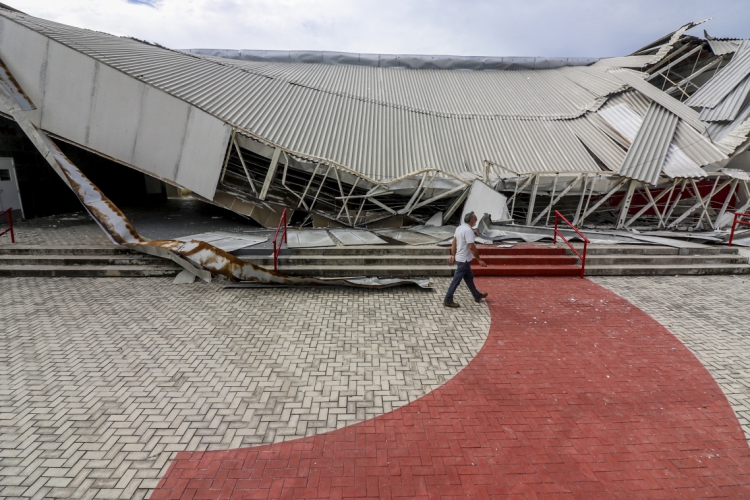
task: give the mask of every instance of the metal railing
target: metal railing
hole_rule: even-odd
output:
[[[12,216],[12,207],[0,213],[0,216],[7,215],[9,226],[9,228],[1,232],[0,233],[0,237],[9,232],[11,239],[11,243],[15,243],[15,239],[14,234]]]
[[[273,238],[273,247],[274,267],[274,271],[278,273],[278,257],[280,253],[283,243],[287,243],[287,209],[285,208],[282,213],[278,226]],[[281,230],[281,241],[278,241],[278,237]]]
[[[750,213],[738,212],[734,214],[734,220],[732,226],[730,237],[728,244],[731,248],[736,228],[737,224],[750,226],[750,221],[744,221],[739,219],[742,217],[750,217]]]
[[[587,245],[591,242],[572,224],[558,211],[555,211],[555,221],[553,241],[556,245],[558,235],[571,249],[578,257],[581,261],[581,268],[580,277],[584,279],[585,266],[587,249]],[[570,241],[566,239],[558,229],[558,222],[560,218],[575,231],[582,239],[584,243],[582,255],[574,248]]]

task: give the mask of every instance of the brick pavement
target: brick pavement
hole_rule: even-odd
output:
[[[206,232],[209,228],[214,231],[226,231],[239,233],[256,231],[260,229],[256,224],[232,212],[194,199],[188,199],[168,200],[150,205],[134,207],[125,206],[121,208],[138,230],[142,236],[154,239],[166,239]],[[79,212],[32,219],[25,221],[15,221],[14,228],[17,242],[24,245],[106,245],[111,243],[105,234],[92,218],[84,210]],[[10,239],[8,235],[0,237],[0,247],[10,245]],[[0,230],[7,227],[4,217],[0,225]]]
[[[587,280],[571,278],[479,278],[479,287],[490,289],[491,330],[485,346],[465,369],[443,386],[394,412],[339,430],[309,438],[270,445],[221,451],[180,452],[151,498],[425,498],[737,498],[750,496],[750,449],[731,407],[710,374],[681,342],[655,320],[614,293]]]
[[[697,357],[713,376],[723,390],[736,413],[748,439],[750,439],[750,276],[681,276],[677,277],[598,277],[592,279],[622,296],[652,316],[677,336]]]
[[[456,311],[440,306],[448,280],[436,280],[437,294],[413,288],[370,291],[339,289],[223,289],[217,284],[172,285],[169,279],[124,279],[10,278],[0,283],[0,498],[144,498],[155,487],[177,452],[184,450],[214,450],[256,445],[315,435],[380,415],[417,399],[452,377],[468,363],[486,340],[490,317],[485,305],[474,304],[464,286],[457,297],[466,307]]]

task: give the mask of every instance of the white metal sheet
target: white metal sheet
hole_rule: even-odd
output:
[[[292,229],[288,229],[287,234],[287,248],[312,248],[337,246],[331,238],[325,229],[306,229],[300,230]]]
[[[431,226],[426,225],[410,228],[410,229],[417,232],[443,240],[449,238],[453,238],[454,234],[455,234],[456,226]]]
[[[213,199],[218,182],[231,133],[231,129],[228,125],[216,118],[198,109],[193,107],[190,114],[176,178],[177,183],[209,199]]]
[[[104,65],[100,64],[94,90],[94,99],[90,122],[87,146],[126,163],[133,163],[133,150],[138,128],[141,106],[145,85],[132,78]]]
[[[49,39],[27,28],[0,17],[0,57],[7,66],[20,86],[38,108],[27,112],[27,116],[36,126],[40,126],[41,110],[41,105],[43,98],[46,73],[44,69],[46,62]]]
[[[442,238],[438,238],[406,229],[380,229],[375,231],[377,234],[411,245],[426,245],[435,244],[442,240]]]
[[[441,211],[433,215],[425,224],[425,225],[430,226],[442,226],[443,224],[443,212]]]
[[[464,222],[464,216],[470,212],[474,212],[477,218],[480,219],[486,214],[490,214],[491,220],[496,221],[511,220],[507,206],[507,198],[482,182],[476,179],[472,185],[471,190],[468,196],[461,215],[461,222]]]
[[[133,164],[160,177],[174,181],[181,156],[187,125],[189,105],[157,89],[147,87],[144,93],[140,115],[140,120],[133,159]]]
[[[210,244],[227,252],[230,252],[259,244],[268,240],[268,237],[250,236],[224,232],[210,232],[176,238],[179,241],[187,242],[192,240],[205,242]]]
[[[345,229],[343,228],[328,229],[328,231],[345,246],[368,245],[376,245],[387,244],[387,242],[369,231]]]
[[[709,246],[702,244],[671,238],[658,237],[639,234],[632,234],[632,233],[627,236],[640,241],[679,248],[709,248]]]
[[[42,108],[42,128],[79,144],[86,144],[88,135],[94,84],[100,63],[59,43],[51,41],[49,45],[49,53],[46,70],[46,88]]]

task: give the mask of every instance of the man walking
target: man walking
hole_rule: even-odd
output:
[[[472,211],[464,216],[464,223],[459,226],[455,232],[451,247],[450,264],[456,263],[457,267],[453,278],[444,300],[445,307],[457,308],[461,306],[454,301],[454,293],[463,278],[477,303],[484,298],[488,297],[488,293],[480,293],[476,288],[473,281],[474,276],[470,265],[473,258],[476,258],[481,267],[486,267],[486,264],[480,257],[476,248],[473,229],[471,228],[477,223],[477,218]]]

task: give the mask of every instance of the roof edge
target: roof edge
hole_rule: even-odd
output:
[[[599,58],[569,57],[506,57],[388,54],[375,54],[321,51],[244,50],[222,49],[182,49],[183,52],[199,55],[246,61],[291,63],[302,63],[414,69],[479,70],[510,70],[553,69],[572,66],[587,66],[599,60]]]

